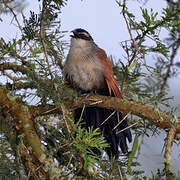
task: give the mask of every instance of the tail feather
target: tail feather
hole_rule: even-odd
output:
[[[114,93],[115,97],[119,97],[119,98],[123,99],[122,93],[121,92],[118,86],[117,82],[114,77],[114,75],[109,75],[105,77],[105,78],[108,88],[110,96],[111,96],[112,92]]]
[[[123,153],[128,153],[127,138],[131,143],[132,139],[130,129],[128,129],[117,134],[117,132],[127,127],[128,126],[126,118],[116,129],[112,129],[117,125],[120,120],[122,120],[122,114],[119,112],[117,112],[110,118],[104,123],[103,123],[105,119],[107,119],[113,112],[113,110],[105,109],[106,108],[92,107],[88,107],[86,108],[85,108],[83,113],[81,125],[83,128],[88,129],[88,127],[93,127],[94,129],[99,128],[101,133],[104,137],[109,145],[109,147],[105,149],[109,157],[115,157],[117,158],[119,154],[119,150],[118,147],[120,147]],[[82,112],[82,108],[80,108],[75,110],[74,114],[75,122],[76,123],[78,122]]]

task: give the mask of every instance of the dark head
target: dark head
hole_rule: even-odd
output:
[[[86,40],[91,41],[93,41],[93,39],[89,33],[85,30],[80,28],[78,28],[76,29],[72,31],[70,31],[74,34],[69,36],[73,37],[71,38],[76,38],[77,40],[77,38]]]

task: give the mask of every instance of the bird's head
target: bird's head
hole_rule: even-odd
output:
[[[89,33],[85,30],[80,28],[76,28],[78,29],[74,29],[73,31],[70,31],[74,34],[70,35],[72,38],[78,39],[81,39],[89,41],[93,41],[93,39]]]

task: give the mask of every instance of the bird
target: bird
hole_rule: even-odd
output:
[[[70,48],[66,60],[64,64],[63,73],[64,80],[70,84],[73,88],[77,90],[79,96],[87,94],[95,93],[101,95],[115,97],[123,99],[122,94],[115,77],[113,71],[111,62],[107,56],[106,52],[97,45],[96,44],[93,39],[89,32],[81,28],[78,28],[71,31],[71,39]],[[130,143],[132,140],[132,136],[130,128],[128,126],[128,122],[127,118],[124,118],[122,113],[110,109],[97,107],[91,107],[79,108],[74,111],[74,119],[75,123],[79,122],[81,116],[81,121],[82,127],[88,130],[89,126],[94,129],[98,128],[101,134],[109,145],[105,150],[109,158],[118,158],[120,153],[120,148],[123,154],[127,154],[128,152],[127,139]],[[119,133],[117,132],[122,131]]]

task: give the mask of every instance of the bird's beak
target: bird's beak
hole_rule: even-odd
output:
[[[74,34],[74,30],[70,32],[72,34],[69,36],[73,38],[75,33]]]
[[[73,30],[70,32],[74,34],[69,35],[73,38],[76,38],[78,35],[78,33],[74,30]]]

